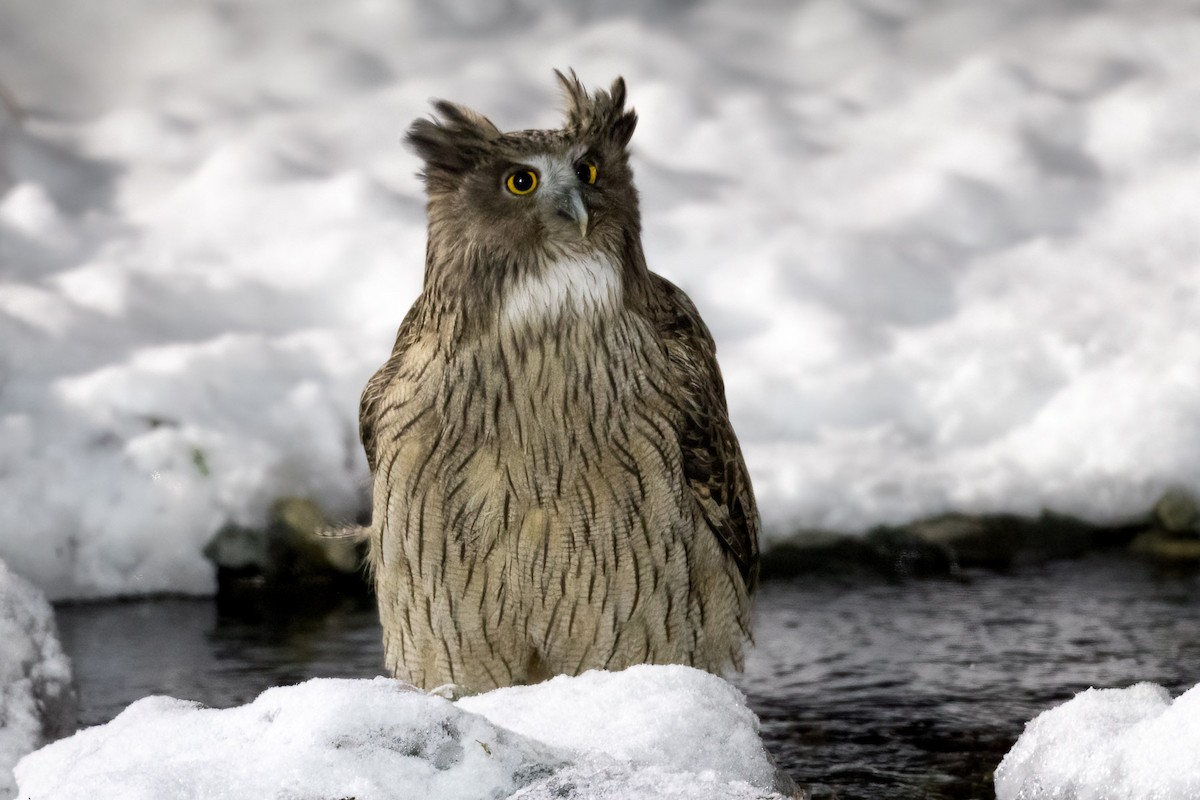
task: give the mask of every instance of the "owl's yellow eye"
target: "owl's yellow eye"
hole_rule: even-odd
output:
[[[598,171],[596,165],[588,161],[579,161],[575,167],[575,174],[579,180],[590,185],[594,184],[597,178]]]
[[[523,169],[515,172],[509,176],[506,182],[506,187],[512,194],[520,196],[527,195],[534,191],[538,184],[537,174],[533,170]]]

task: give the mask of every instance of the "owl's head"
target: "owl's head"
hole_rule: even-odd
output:
[[[601,257],[617,265],[641,264],[638,204],[626,150],[637,121],[636,112],[625,108],[626,91],[623,79],[617,78],[609,89],[588,93],[572,71],[570,78],[556,71],[567,100],[566,120],[562,129],[501,132],[488,118],[470,109],[447,101],[435,101],[436,117],[415,121],[406,139],[424,161],[430,230],[426,279],[452,288],[470,286],[499,295],[515,281],[527,280],[565,260],[584,261]]]

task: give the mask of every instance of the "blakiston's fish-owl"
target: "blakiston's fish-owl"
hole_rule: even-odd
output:
[[[428,200],[428,239],[423,291],[402,322],[391,357],[367,384],[361,400],[361,436],[374,477],[370,556],[384,635],[387,666],[396,676],[427,689],[446,684],[471,693],[596,668],[619,669],[637,663],[683,663],[715,672],[741,665],[758,562],[758,518],[748,475],[729,420],[712,338],[693,304],[680,289],[647,269],[640,239],[639,211],[627,147],[637,122],[621,79],[589,96],[577,78],[558,74],[569,104],[564,128],[503,133],[490,120],[463,106],[436,101],[437,118],[416,120],[406,138],[423,160]]]

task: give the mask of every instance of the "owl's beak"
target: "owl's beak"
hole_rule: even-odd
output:
[[[588,231],[589,217],[587,209],[580,194],[577,190],[571,189],[568,194],[559,200],[558,209],[559,213],[577,223],[582,237],[586,238]]]

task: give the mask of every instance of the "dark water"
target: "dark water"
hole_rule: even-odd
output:
[[[1014,575],[976,573],[957,580],[907,581],[810,579],[765,584],[758,601],[757,644],[738,683],[762,720],[764,737],[781,764],[817,798],[992,798],[991,773],[1030,717],[1090,686],[1111,687],[1147,680],[1163,684],[1176,694],[1200,681],[1200,579],[1195,575],[1164,575],[1139,562],[1108,556],[1027,568]],[[249,701],[266,688],[319,676],[366,677],[381,674],[382,652],[373,607],[350,601],[320,617],[290,618],[266,613],[252,620],[221,615],[211,601],[167,601],[63,607],[58,620],[80,684],[83,724],[104,723],[135,699],[158,692],[222,707]]]

